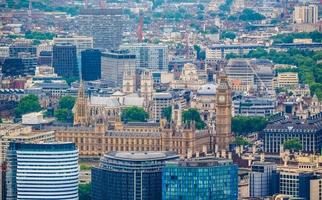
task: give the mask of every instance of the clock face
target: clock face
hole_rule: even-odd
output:
[[[220,103],[224,103],[225,101],[225,96],[219,96],[219,99],[218,99]]]

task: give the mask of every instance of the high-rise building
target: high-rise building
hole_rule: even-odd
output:
[[[97,49],[87,49],[81,52],[81,69],[82,79],[86,81],[90,81],[97,80],[101,78],[101,51]]]
[[[12,142],[7,151],[7,158],[6,187],[6,200],[29,199],[53,199],[78,200],[78,178],[79,174],[78,163],[78,151],[74,143],[24,143],[18,143]]]
[[[272,182],[273,171],[276,170],[277,165],[275,163],[263,162],[254,162],[251,167],[251,170],[249,178],[249,185],[250,197],[258,198],[262,198],[273,195],[274,193],[273,188],[272,190],[273,180]]]
[[[52,66],[53,56],[53,52],[51,51],[42,51],[39,53],[38,60],[38,65],[43,65]]]
[[[76,52],[77,56],[78,66],[81,67],[81,52],[87,49],[89,49],[93,48],[93,37],[81,36],[75,36],[71,37],[58,37],[53,39],[54,45],[57,44],[68,44],[75,45],[76,47]]]
[[[67,44],[58,44],[53,46],[53,66],[55,70],[55,74],[56,72],[59,76],[68,77],[75,77],[79,76],[78,69],[77,58],[76,47],[75,45]]]
[[[24,74],[24,65],[21,58],[14,57],[10,57],[5,59],[3,64],[2,67],[2,72],[4,76],[20,76]]]
[[[137,66],[138,68],[147,69],[164,70],[168,70],[168,47],[167,45],[157,44],[138,43],[134,44],[127,44],[121,45],[120,49],[127,49],[129,50],[131,54],[135,54],[136,56],[136,60]]]
[[[13,44],[9,47],[9,53],[10,57],[18,57],[18,54],[22,52],[25,53],[30,53],[34,56],[38,55],[37,54],[37,50],[36,46],[34,46],[28,42],[26,41],[19,41]]]
[[[225,149],[227,150],[229,146],[230,143],[232,142],[231,127],[232,111],[231,113],[232,108],[232,104],[231,91],[228,81],[228,79],[224,72],[220,72],[218,78],[218,85],[216,89],[216,121],[215,119],[216,126],[215,143],[217,146],[219,150]]]
[[[154,93],[153,97],[152,117],[155,121],[159,122],[161,118],[163,113],[163,110],[172,105],[172,97],[171,93],[165,92],[161,92],[159,93]]]
[[[162,200],[187,199],[232,200],[237,200],[238,194],[238,167],[231,162],[233,161],[220,158],[210,157],[206,157],[194,158],[185,160],[175,161],[169,161],[163,169],[162,180]]]
[[[319,16],[318,5],[315,5],[311,4],[313,5],[295,6],[293,14],[293,22],[297,24],[310,23],[317,23],[318,21]]]
[[[99,48],[112,50],[118,48],[122,41],[122,37],[124,29],[126,26],[126,18],[124,14],[122,9],[83,9],[80,13],[76,18],[76,23],[78,27],[79,34],[93,37],[94,44],[94,48]]]
[[[272,184],[277,184],[279,185],[277,193],[288,195],[294,198],[301,199],[311,199],[310,196],[314,197],[316,195],[314,194],[311,195],[311,191],[313,191],[318,188],[311,188],[311,182],[313,187],[316,183],[316,180],[321,180],[321,177],[315,173],[312,169],[312,167],[315,168],[314,163],[309,163],[311,164],[305,164],[305,168],[300,169],[300,165],[298,169],[284,168],[283,168],[275,172],[276,180],[278,180],[279,181]]]
[[[114,87],[122,87],[123,83],[123,80],[124,72],[129,70],[131,71],[135,70],[136,66],[135,60],[135,56],[134,54],[130,54],[129,51],[125,50],[113,50],[106,52],[102,52],[101,63],[101,78],[102,80],[107,82],[109,86]]]
[[[145,199],[162,200],[162,169],[167,161],[180,158],[175,153],[167,152],[108,152],[101,160],[100,166],[92,168],[92,200],[103,200],[101,199],[109,200],[140,200]]]

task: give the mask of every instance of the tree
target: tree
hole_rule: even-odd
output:
[[[170,106],[165,108],[162,110],[162,117],[165,117],[166,118],[168,122],[170,122],[172,117],[172,107]]]
[[[300,140],[297,138],[293,138],[295,139],[292,139],[285,141],[283,145],[284,145],[284,149],[288,149],[294,151],[298,151],[302,149],[302,145]]]
[[[79,190],[78,188],[79,194],[79,200],[91,200],[91,184],[89,183],[85,184],[79,184]]]
[[[57,119],[58,121],[63,122],[72,122],[73,120],[73,115],[72,110],[74,106],[76,99],[75,97],[69,96],[63,96],[65,97],[61,97],[59,101],[58,110],[57,108],[54,112],[54,115]]]
[[[76,98],[72,96],[63,96],[65,97],[61,97],[59,101],[59,108],[65,109],[72,110],[76,101]]]
[[[135,106],[131,106],[133,107],[128,107],[123,109],[122,112],[121,117],[122,121],[131,122],[146,122],[148,118],[148,113],[142,108]]]
[[[236,38],[236,34],[234,32],[228,31],[223,31],[220,36],[221,39],[226,39],[227,38],[232,40]]]
[[[263,130],[266,127],[267,123],[267,119],[263,117],[257,116],[251,116],[253,117],[245,116],[237,116],[232,118],[232,131],[238,135],[245,135],[249,133],[256,132]]]
[[[206,125],[202,119],[201,120],[200,114],[197,109],[191,108],[187,110],[182,112],[183,121],[185,124],[189,124],[193,121],[195,122],[196,128],[196,129],[201,130],[199,129],[203,129],[207,126]]]
[[[15,108],[15,113],[16,117],[20,118],[23,114],[25,114],[33,112],[39,112],[41,109],[41,107],[37,96],[32,94],[31,94],[22,98],[19,103],[16,109]]]
[[[248,141],[245,137],[241,136],[236,136],[235,139],[234,144],[238,145],[239,146],[246,146],[251,144],[252,143]]]
[[[251,9],[247,8],[243,10],[239,17],[240,20],[247,21],[252,21],[261,20],[265,19],[265,16],[261,15],[263,14],[258,13]]]
[[[56,109],[54,112],[54,115],[57,119],[58,121],[63,122],[72,122],[73,116],[72,111],[71,113],[68,109],[64,108],[63,109],[59,108],[60,109]]]

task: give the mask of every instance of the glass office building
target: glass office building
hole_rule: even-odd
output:
[[[161,171],[164,166],[166,161],[179,158],[179,156],[171,152],[110,152],[101,159],[100,166],[92,169],[92,200],[162,200],[162,173]]]
[[[238,196],[238,170],[237,166],[233,164],[231,160],[212,157],[204,157],[202,158],[195,158],[187,160],[183,160],[174,162],[168,162],[163,170],[162,181],[162,200],[237,200]]]
[[[6,200],[21,200],[25,199],[42,200],[46,199],[65,200],[78,200],[78,178],[79,174],[78,161],[78,151],[74,143],[46,143],[40,144],[14,143],[10,143],[9,147],[6,154],[7,165],[6,178]]]

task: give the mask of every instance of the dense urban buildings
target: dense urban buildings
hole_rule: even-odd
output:
[[[256,199],[321,200],[322,170],[322,129],[322,0],[210,0],[206,1],[176,0],[144,0],[136,1],[78,0],[32,1],[0,0],[0,143],[1,185],[0,196],[4,199],[147,199]],[[29,145],[34,149],[6,150],[15,141],[13,148]],[[65,153],[69,147],[73,154]],[[39,145],[49,145],[44,150]]]
[[[120,49],[121,48],[123,49],[127,49],[131,52],[129,53],[136,55],[136,63],[138,68],[145,69],[163,70],[167,70],[168,68],[168,46],[159,44],[158,44],[136,43],[134,44],[127,44],[121,45]]]
[[[232,200],[236,200],[238,196],[238,185],[237,174],[238,168],[229,160],[211,157],[201,157],[199,158],[195,158],[177,161],[169,161],[163,170],[162,181],[163,188],[162,195],[162,200],[183,199],[213,199]]]
[[[263,162],[254,162],[251,167],[251,170],[249,178],[249,183],[250,197],[259,198],[264,198],[272,195],[276,192],[273,187],[274,187],[273,178],[273,174],[276,169],[277,165],[275,163]]]
[[[7,152],[7,165],[8,169],[6,173],[6,199],[10,200],[23,199],[44,199],[48,198],[72,200],[78,200],[78,177],[79,173],[78,164],[78,151],[74,143],[49,143],[37,144],[33,143],[29,144],[25,143],[16,143],[14,142],[9,145]]]
[[[178,159],[179,156],[170,152],[137,152],[133,152],[110,152],[101,159],[100,166],[92,169],[92,200],[100,200],[102,199],[111,200],[117,199],[122,200],[134,200],[147,199],[162,200],[162,169],[164,166],[166,161]]]
[[[103,81],[106,81],[109,86],[114,87],[121,87],[123,84],[123,77],[125,72],[127,71],[131,71],[136,69],[136,66],[135,55],[130,53],[128,50],[111,50],[113,51],[106,52],[102,52],[101,57],[101,76]]]
[[[80,35],[83,35],[93,37],[93,43],[94,48],[99,48],[112,50],[113,49],[117,49],[121,43],[124,30],[127,22],[122,9],[83,9],[77,17],[77,30]]]
[[[81,52],[81,69],[82,79],[85,81],[90,81],[97,80],[101,78],[101,51],[98,49],[86,49]]]
[[[55,70],[55,74],[56,72],[59,76],[68,77],[78,77],[79,75],[78,65],[77,58],[76,50],[76,46],[71,44],[66,43],[64,44],[58,44],[53,46],[53,66]]]
[[[308,152],[315,153],[320,152],[322,143],[321,139],[322,129],[320,125],[322,118],[322,112],[311,116],[305,121],[297,116],[293,116],[292,114],[286,114],[280,113],[273,116],[267,126],[263,131],[262,135],[264,144],[264,151],[268,153],[280,153],[281,147],[285,141],[296,138],[300,139],[301,147],[303,152]]]

